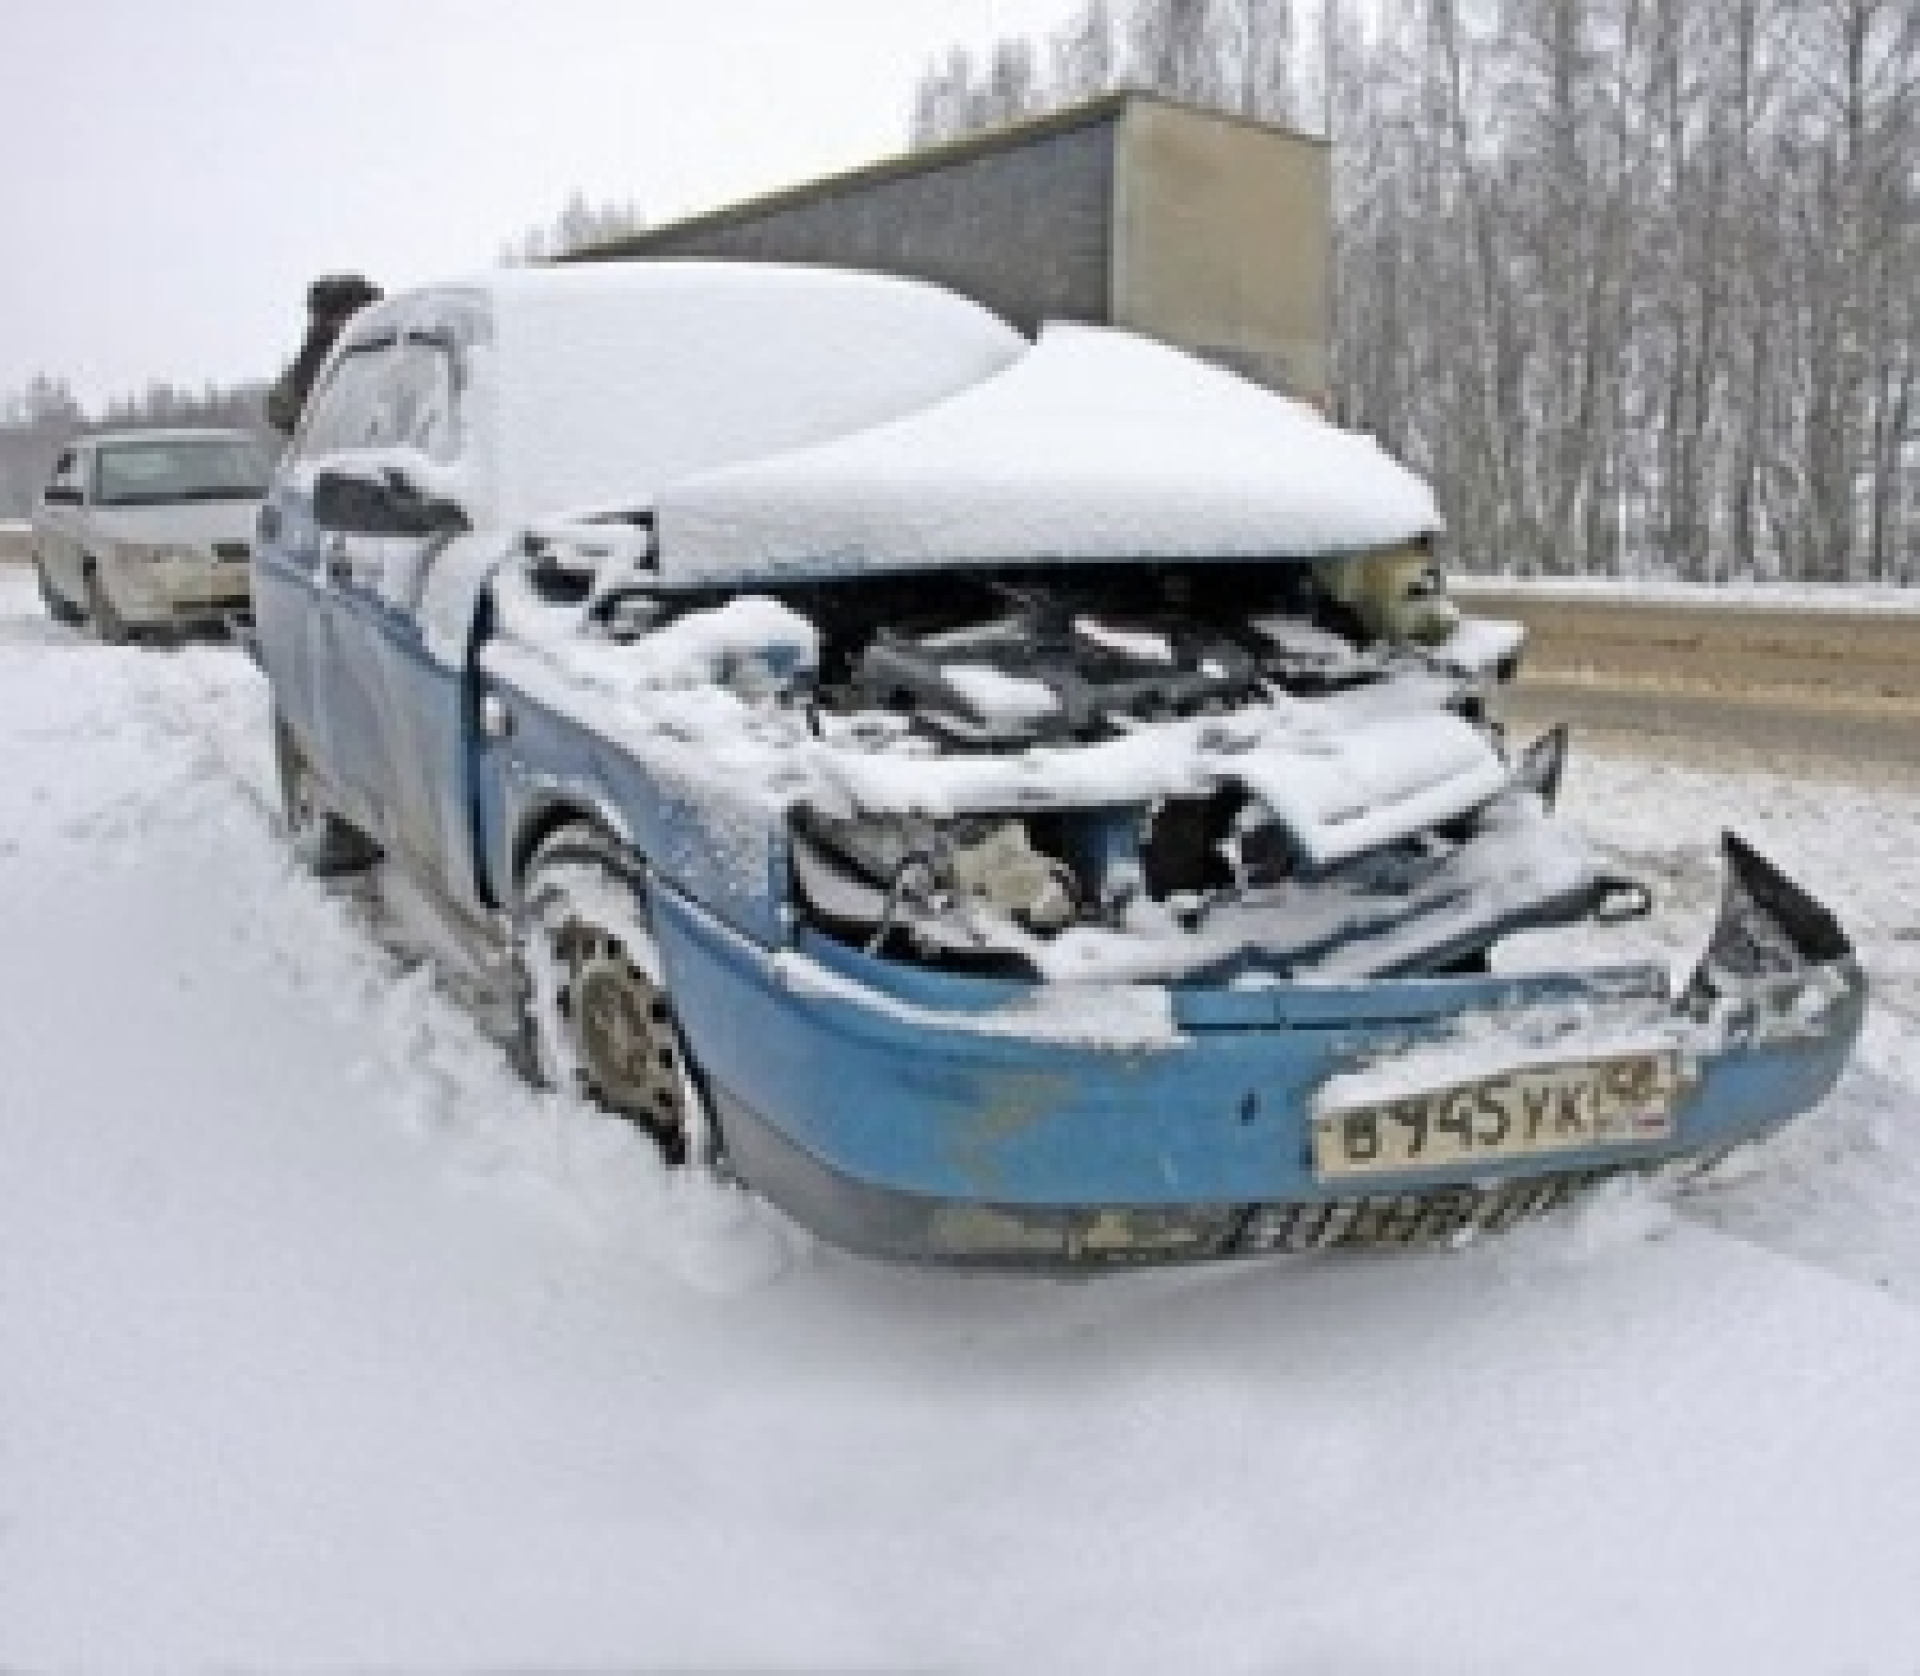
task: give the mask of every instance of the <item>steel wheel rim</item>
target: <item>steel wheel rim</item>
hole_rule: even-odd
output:
[[[643,1126],[671,1150],[684,1146],[687,1127],[685,1069],[670,1001],[664,987],[631,956],[619,939],[598,928],[569,921],[554,938],[561,980],[555,1001],[575,1057],[583,1090],[609,1109]]]
[[[126,638],[126,626],[111,602],[97,571],[90,570],[85,577],[89,610],[102,639],[111,643],[118,643]]]

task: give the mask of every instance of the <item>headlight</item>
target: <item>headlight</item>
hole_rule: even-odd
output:
[[[976,824],[986,827],[969,837],[959,836],[948,851],[953,879],[960,892],[1035,930],[1055,932],[1074,920],[1076,906],[1073,877],[1064,864],[1034,849],[1026,825],[1015,818]]]
[[[856,915],[881,928],[930,920],[964,920],[977,906],[1035,932],[1055,932],[1072,922],[1078,910],[1075,877],[1065,863],[1035,848],[1025,823],[1016,817],[992,815],[937,821],[915,816],[832,818],[804,812],[795,819],[801,860],[823,851],[843,874],[841,889],[823,889],[813,883],[812,869],[803,864],[803,879],[816,899],[829,896],[843,915],[861,898],[865,912]]]

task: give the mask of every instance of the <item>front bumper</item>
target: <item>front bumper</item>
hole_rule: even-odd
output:
[[[1709,1159],[1775,1128],[1819,1101],[1838,1077],[1863,1020],[1866,984],[1847,940],[1828,913],[1730,834],[1724,903],[1704,958],[1678,997],[1654,966],[1517,978],[1408,979],[1347,986],[1166,990],[1164,1028],[1132,1023],[1143,994],[957,977],[882,962],[821,938],[776,954],[732,931],[670,888],[654,887],[652,909],[682,1025],[703,1072],[730,1163],[751,1186],[833,1244],[891,1258],[1039,1266],[1189,1260],[1333,1245],[1445,1241],[1555,1207],[1602,1177]],[[1428,1059],[1442,1065],[1464,1033],[1504,1033],[1531,1065],[1591,1053],[1595,1031],[1651,1035],[1686,1062],[1685,1089],[1664,1137],[1353,1179],[1315,1174],[1315,1102],[1332,1082],[1384,1066],[1417,1087]],[[1076,1009],[1033,1014],[1036,997]]]
[[[131,625],[154,628],[222,623],[233,613],[246,610],[250,600],[250,564],[208,557],[196,558],[139,559],[118,557],[105,561],[103,580],[114,606]]]

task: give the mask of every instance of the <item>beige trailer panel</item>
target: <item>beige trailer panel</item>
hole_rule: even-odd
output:
[[[1311,398],[1324,395],[1329,383],[1331,153],[1322,140],[1144,98],[1128,102],[1120,131],[1110,281],[1113,322],[1202,353],[1268,383]]]

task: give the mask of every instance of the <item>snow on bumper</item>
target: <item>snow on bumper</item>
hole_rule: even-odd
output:
[[[1833,1086],[1862,1023],[1866,985],[1846,937],[1823,909],[1730,834],[1725,901],[1704,959],[1678,998],[1653,966],[1516,978],[1458,978],[1240,989],[1090,989],[965,978],[889,964],[818,937],[777,954],[731,930],[674,891],[655,889],[654,915],[686,1034],[704,1070],[732,1163],[752,1186],[831,1242],[881,1256],[1027,1264],[1182,1260],[1352,1242],[1423,1242],[1506,1225],[1610,1174],[1715,1156],[1806,1111]],[[1676,1068],[1671,1107],[1657,1133],[1615,1133],[1536,1150],[1418,1159],[1352,1176],[1329,1172],[1315,1133],[1327,1113],[1426,1101],[1585,1060],[1617,1064],[1648,1054]]]

